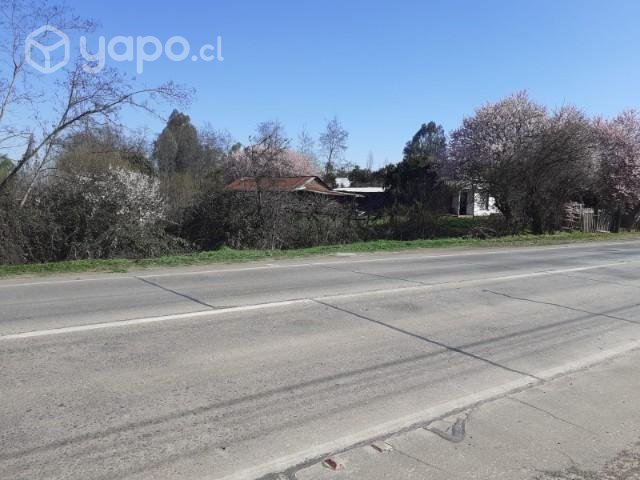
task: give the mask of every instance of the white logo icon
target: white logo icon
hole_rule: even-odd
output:
[[[104,69],[108,58],[116,62],[131,62],[135,64],[137,74],[143,74],[145,63],[159,60],[163,54],[171,61],[180,62],[190,59],[194,62],[201,60],[205,62],[224,61],[222,53],[222,37],[218,36],[216,45],[204,44],[199,51],[199,55],[191,55],[191,46],[186,38],[179,36],[174,36],[170,38],[163,44],[161,40],[154,36],[125,36],[119,35],[114,37],[109,41],[103,36],[98,37],[98,46],[94,53],[90,52],[86,36],[79,37],[80,44],[78,62],[83,59],[86,63],[82,65],[83,72],[97,74]],[[54,26],[45,25],[30,33],[25,40],[25,62],[39,72],[45,74],[51,74],[61,69],[71,61],[71,40],[69,36]]]
[[[65,66],[70,61],[70,41],[68,36],[57,28],[49,25],[45,25],[30,33],[25,42],[25,58],[27,63],[32,67],[42,73],[46,74],[53,73]],[[37,38],[47,36],[50,34],[56,36],[60,39],[54,43],[43,45]],[[52,64],[52,53],[62,47],[64,48],[64,54],[63,58]],[[33,58],[33,53],[38,50],[43,58],[44,64]]]

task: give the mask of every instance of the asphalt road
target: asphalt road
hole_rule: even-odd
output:
[[[249,478],[284,470],[318,456],[404,427],[435,409],[549,377],[588,358],[640,341],[640,241],[579,245],[545,248],[424,252],[348,257],[327,257],[287,262],[149,272],[138,275],[113,275],[7,280],[0,283],[0,479],[194,479]]]

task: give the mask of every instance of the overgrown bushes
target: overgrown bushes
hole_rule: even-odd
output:
[[[386,210],[384,214],[374,221],[361,225],[358,232],[362,240],[374,240],[379,239],[408,241],[412,240],[425,239],[466,237],[473,238],[485,238],[501,236],[509,234],[509,229],[502,215],[496,215],[476,217],[461,217],[433,212],[423,208],[419,203],[409,206],[395,205]]]
[[[0,226],[2,237],[0,248],[3,263],[23,263],[75,259],[126,257],[133,258],[148,257],[185,249],[186,242],[166,234],[164,220],[164,204],[156,178],[139,173],[120,169],[110,170],[104,172],[80,176],[63,175],[38,185],[22,207],[11,194],[3,196],[0,212]]]
[[[229,192],[212,192],[205,195],[199,204],[187,212],[181,235],[193,243],[199,249],[213,249],[225,244],[234,248],[277,249],[299,248],[355,241],[360,238],[353,208],[319,196],[266,192],[243,193]]]

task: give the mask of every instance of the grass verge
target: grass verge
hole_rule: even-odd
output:
[[[146,259],[105,259],[66,261],[38,264],[14,265],[0,265],[0,277],[23,275],[39,275],[73,273],[102,272],[110,273],[159,267],[173,267],[242,262],[258,260],[295,258],[318,255],[342,253],[363,253],[420,249],[460,247],[500,247],[553,245],[597,241],[610,241],[630,239],[640,239],[640,233],[621,233],[617,234],[572,232],[549,235],[528,235],[510,236],[487,239],[449,238],[407,241],[382,240],[290,250],[265,251],[261,250],[239,250],[224,248],[214,251],[189,254],[165,256]]]

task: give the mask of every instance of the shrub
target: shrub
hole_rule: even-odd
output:
[[[278,249],[298,248],[355,241],[359,239],[357,224],[354,218],[354,210],[348,205],[342,205],[330,199],[318,196],[265,192],[256,193],[212,192],[203,197],[200,203],[188,212],[181,234],[200,249],[211,249],[218,248],[224,244],[234,248]]]
[[[73,175],[64,175],[38,185],[22,209],[8,196],[4,198],[0,214],[0,230],[3,235],[0,244],[0,255],[4,263],[39,262],[70,259],[109,258],[124,256],[134,258],[154,256],[185,249],[187,244],[170,236],[164,230],[164,204],[156,179],[145,174],[119,169],[111,169],[102,173],[81,176]]]

